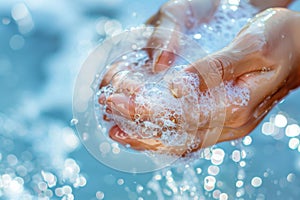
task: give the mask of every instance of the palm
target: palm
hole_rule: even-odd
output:
[[[259,15],[246,26],[229,46],[218,52],[202,59],[190,66],[186,66],[180,69],[172,68],[166,73],[153,74],[146,70],[138,71],[138,74],[143,74],[147,76],[159,76],[165,74],[159,84],[153,85],[136,78],[127,78],[135,76],[132,68],[118,64],[114,65],[104,78],[102,86],[107,85],[115,73],[121,70],[128,70],[132,73],[114,77],[112,83],[117,91],[106,99],[108,109],[113,114],[116,125],[110,131],[110,137],[124,145],[128,144],[133,148],[139,150],[150,150],[165,153],[173,153],[180,155],[220,142],[239,138],[250,133],[274,105],[292,89],[299,85],[297,77],[299,66],[295,65],[293,59],[285,59],[289,56],[284,53],[290,54],[294,52],[285,40],[279,40],[272,35],[273,31],[281,32],[286,25],[282,23],[272,27],[273,21],[284,18],[288,19],[291,13],[279,10],[268,10]],[[262,17],[266,26],[260,31],[255,31],[260,25]]]

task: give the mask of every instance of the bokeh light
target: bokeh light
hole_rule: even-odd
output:
[[[91,156],[81,143],[74,127],[82,122],[71,115],[72,93],[76,76],[82,63],[93,49],[107,37],[112,37],[124,30],[139,26],[152,16],[165,1],[154,0],[150,1],[104,0],[51,1],[25,0],[0,1],[0,89],[1,93],[0,104],[0,198],[9,200],[58,199],[70,200],[75,199],[136,199],[140,200],[155,199],[217,199],[221,200],[238,199],[285,199],[298,200],[300,196],[300,165],[299,90],[292,92],[272,110],[250,135],[233,142],[225,142],[206,149],[200,154],[196,154],[173,165],[154,172],[142,174],[120,172],[103,165]],[[222,48],[233,39],[240,29],[256,11],[247,5],[244,0],[221,0],[222,4],[218,9],[219,13],[214,17],[214,24],[206,24],[189,33],[194,40],[203,46],[206,52],[210,53]],[[102,143],[94,148],[104,154],[119,155],[122,147],[116,143]],[[82,132],[81,139],[85,141],[91,140],[90,132]],[[289,8],[300,11],[300,1],[296,0]],[[84,91],[86,96],[92,91]],[[85,109],[84,104],[80,109]]]

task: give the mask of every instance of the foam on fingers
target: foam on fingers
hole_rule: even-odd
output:
[[[245,87],[235,85],[233,81],[227,81],[215,87],[210,88],[205,91],[200,90],[201,83],[197,74],[185,71],[186,65],[172,67],[168,71],[155,74],[144,71],[138,69],[134,72],[128,73],[124,73],[123,79],[129,82],[137,78],[141,79],[139,87],[132,94],[113,87],[117,86],[123,88],[126,81],[122,84],[110,85],[101,89],[103,94],[106,94],[106,102],[103,106],[111,109],[112,113],[106,115],[110,115],[114,122],[124,134],[126,133],[126,141],[137,140],[134,144],[143,146],[148,142],[158,141],[164,147],[177,148],[182,149],[182,153],[193,151],[200,147],[202,135],[207,131],[199,131],[207,129],[211,126],[219,125],[218,113],[222,108],[232,106],[247,106],[249,99],[249,90]],[[143,149],[142,147],[138,147],[134,149]],[[119,141],[123,137],[118,137]],[[144,149],[150,150],[148,147]],[[212,120],[213,116],[216,119]],[[138,140],[142,141],[139,144]]]

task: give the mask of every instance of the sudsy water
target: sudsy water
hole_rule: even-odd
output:
[[[284,134],[288,137],[288,148],[297,149],[299,145],[299,127],[297,123],[276,108],[257,129],[255,133],[240,140],[229,143],[217,145],[204,151],[200,154],[194,154],[187,162],[181,161],[173,168],[167,168],[155,173],[151,180],[145,185],[137,185],[136,191],[141,198],[145,195],[150,197],[155,196],[159,199],[255,199],[266,199],[270,198],[279,199],[287,194],[283,192],[288,185],[293,185],[297,180],[295,171],[291,171],[283,177],[278,175],[277,168],[273,164],[269,165],[265,163],[260,165],[255,173],[252,169],[256,163],[269,157],[267,152],[270,151],[274,153],[275,149],[269,150],[267,144],[261,150],[254,148],[260,141],[254,141],[253,137],[262,139],[262,135],[256,136],[261,131],[265,135],[270,135],[274,138],[283,138]],[[217,105],[209,101],[211,98],[197,89],[201,83],[190,74],[175,74],[177,66],[165,72],[163,79],[160,75],[154,75],[138,70],[133,73],[129,73],[123,76],[124,81],[132,79],[142,79],[143,84],[135,100],[137,107],[134,112],[139,113],[139,107],[145,107],[154,106],[148,109],[155,111],[153,118],[145,122],[131,122],[121,117],[114,117],[115,122],[124,131],[130,135],[137,133],[143,138],[155,137],[159,131],[163,144],[170,146],[179,146],[187,141],[187,134],[181,126],[182,134],[170,134],[169,127],[176,126],[169,121],[170,117],[165,109],[182,116],[185,109],[182,105],[172,99],[172,93],[165,89],[174,78],[169,79],[164,77],[176,77],[177,83],[184,79],[179,76],[186,76],[190,82],[180,84],[184,86],[189,85],[193,88],[187,88],[189,96],[185,97],[187,102],[204,105],[200,108],[196,106],[189,114],[196,117],[200,111],[205,111],[209,115]],[[226,46],[236,35],[241,28],[258,11],[245,1],[227,1],[223,0],[211,22],[189,32],[189,35],[195,39],[208,54]],[[239,106],[246,106],[249,97],[249,93],[246,88],[233,87],[229,81],[225,86],[225,90],[228,95],[225,99],[234,104],[240,102]],[[156,84],[147,84],[147,79],[153,80],[157,80]],[[262,158],[256,159],[259,153],[265,154]],[[208,93],[218,92],[218,87]],[[299,196],[296,191],[290,196]],[[269,194],[267,190],[277,191]],[[182,126],[186,123],[183,116]],[[111,93],[121,92],[116,89]],[[156,121],[163,121],[162,126]],[[186,66],[179,66],[180,70]],[[290,131],[295,134],[290,135]]]
[[[233,85],[231,81],[225,82],[223,86],[211,88],[205,92],[200,92],[199,88],[202,83],[195,74],[183,71],[189,65],[178,65],[174,64],[165,72],[151,74],[151,67],[153,63],[144,50],[138,50],[123,56],[118,62],[126,69],[118,72],[112,79],[110,84],[100,89],[99,96],[104,95],[106,100],[111,94],[122,94],[124,90],[126,93],[129,88],[119,89],[127,81],[135,82],[132,91],[135,95],[133,102],[135,106],[135,119],[131,121],[119,115],[106,113],[106,104],[99,110],[95,112],[101,112],[113,120],[113,124],[117,124],[123,131],[132,137],[136,134],[142,138],[153,138],[159,136],[158,139],[166,146],[180,148],[184,146],[190,151],[200,142],[198,138],[189,139],[195,130],[191,130],[190,125],[195,124],[200,127],[209,122],[211,116],[223,107],[225,108],[231,105],[242,106],[247,106],[250,96],[248,89]],[[195,40],[208,54],[224,47],[232,40],[239,31],[257,11],[256,9],[244,1],[227,1],[223,0],[220,4],[212,20],[207,24],[203,24],[196,28],[189,31],[188,35]],[[142,119],[147,111],[153,113],[148,119]],[[221,102],[215,101],[216,97],[224,95],[224,100]],[[178,89],[185,92],[179,96],[176,94]],[[174,90],[169,88],[177,84]],[[127,66],[133,69],[126,70]],[[128,97],[132,98],[132,93]]]
[[[241,140],[219,144],[204,152],[204,158],[170,168],[146,174],[126,174],[106,167],[94,159],[81,147],[78,139],[69,123],[72,115],[70,109],[73,82],[81,62],[85,58],[88,51],[96,44],[98,39],[121,32],[123,23],[131,26],[141,22],[151,15],[150,11],[142,12],[144,2],[129,6],[127,1],[105,1],[97,2],[90,0],[73,2],[61,1],[57,3],[32,1],[1,3],[0,25],[1,29],[0,72],[2,84],[1,90],[6,98],[1,98],[0,133],[0,199],[167,199],[299,199],[300,178],[299,115],[298,106],[299,92],[292,93],[271,112],[252,134]],[[226,45],[235,35],[238,30],[253,14],[255,10],[242,1],[229,1],[230,5],[224,1],[213,23],[205,25],[191,34],[208,52],[212,52]],[[115,20],[109,13],[104,17],[94,10],[109,10],[117,16]],[[162,2],[154,2],[147,10],[154,12]],[[222,28],[224,22],[229,22],[225,19],[232,20],[231,28]],[[300,9],[298,0],[293,8]],[[80,122],[73,118],[72,125]]]

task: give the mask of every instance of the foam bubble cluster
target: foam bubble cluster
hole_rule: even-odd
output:
[[[117,72],[113,77],[110,84],[100,89],[97,95],[104,95],[106,99],[115,94],[126,94],[130,100],[134,105],[134,114],[131,114],[131,120],[118,113],[106,113],[106,104],[99,106],[103,114],[113,121],[120,129],[133,138],[152,139],[160,141],[164,146],[175,147],[183,147],[189,151],[193,150],[198,147],[201,141],[201,134],[205,134],[198,129],[207,128],[212,117],[218,113],[220,109],[232,106],[246,106],[249,100],[250,96],[248,89],[237,86],[232,82],[225,82],[218,86],[204,91],[200,91],[200,84],[205,84],[200,82],[198,74],[196,74],[185,71],[186,65],[182,65],[174,66],[163,72],[157,73],[151,73],[152,64],[147,55],[138,51],[136,54],[132,53],[122,57],[122,62],[116,61],[123,64],[125,69]]]
[[[171,69],[164,73],[155,75],[139,71],[127,73],[123,79],[133,80],[138,77],[146,80],[138,86],[138,91],[131,95],[135,106],[133,120],[128,120],[121,116],[117,115],[109,116],[114,119],[114,121],[123,131],[132,136],[136,136],[137,135],[142,138],[156,138],[161,141],[164,145],[171,146],[181,146],[186,144],[190,140],[188,135],[190,131],[189,123],[193,122],[197,128],[197,124],[199,115],[199,110],[197,105],[199,105],[199,78],[193,74],[188,73],[181,70],[184,66],[179,66]],[[112,83],[100,90],[100,94],[103,94],[107,97],[115,92],[116,93],[120,91],[116,88],[113,88]]]
[[[209,53],[214,52],[226,46],[236,35],[240,30],[249,20],[255,14],[259,11],[254,7],[246,1],[234,0],[221,0],[219,6],[212,19],[208,23],[204,23],[195,29],[191,30],[189,34],[193,35],[193,38]]]

